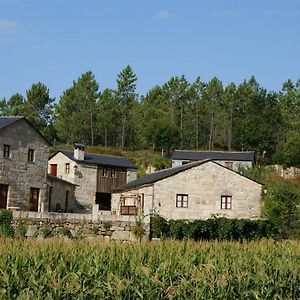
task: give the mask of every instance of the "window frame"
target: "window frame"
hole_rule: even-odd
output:
[[[111,169],[110,173],[112,178],[116,178],[116,169],[115,168],[111,168]]]
[[[107,167],[103,167],[102,170],[102,177],[108,177],[108,168]]]
[[[3,147],[3,158],[10,158],[10,145],[6,144],[4,144]]]
[[[176,194],[176,208],[188,208],[188,194]]]
[[[232,209],[232,195],[221,195],[221,200],[220,207],[221,209],[230,210]]]
[[[70,163],[65,163],[65,173],[68,174],[70,173]]]
[[[35,160],[35,149],[29,148],[28,151],[28,162],[34,162]]]

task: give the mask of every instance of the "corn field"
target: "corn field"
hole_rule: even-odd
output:
[[[99,243],[95,241],[81,240],[46,240],[42,241],[9,239],[0,239],[0,299],[300,299],[300,241],[279,241],[265,240],[241,243],[235,242],[198,242],[165,240],[167,241],[138,243],[120,242]]]

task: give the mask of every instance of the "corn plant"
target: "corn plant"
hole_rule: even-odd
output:
[[[181,241],[165,240],[158,242],[143,242],[139,243],[119,242],[113,242],[101,243],[89,240],[67,240],[63,239],[31,240],[10,239],[2,237],[0,241],[0,299],[300,299],[300,257],[299,253],[300,241],[281,241],[265,240],[245,242],[213,241],[206,241],[194,242],[186,240]]]

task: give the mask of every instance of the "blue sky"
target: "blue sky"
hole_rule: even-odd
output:
[[[300,0],[50,0],[0,0],[0,98],[8,98],[17,91],[24,95],[33,83],[40,81],[48,86],[51,96],[57,99],[82,73],[91,70],[95,75],[101,89],[117,87],[115,81],[118,73],[129,63],[138,77],[137,90],[142,95],[156,85],[161,85],[174,76],[184,74],[191,82],[199,75],[205,82],[216,76],[226,84],[230,82],[239,83],[253,74],[261,85],[269,90],[280,90],[283,82],[290,78],[295,81],[300,78]]]

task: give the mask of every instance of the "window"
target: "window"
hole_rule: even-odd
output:
[[[33,149],[28,149],[28,160],[29,162],[33,162],[34,160],[34,156],[35,150]]]
[[[70,163],[65,163],[65,173],[69,174],[70,172]]]
[[[186,194],[177,194],[176,197],[176,207],[178,207],[187,208],[188,206],[188,195]]]
[[[225,166],[230,169],[233,169],[233,162],[225,162]]]
[[[232,207],[232,196],[226,195],[222,195],[221,198],[221,209],[231,209]]]
[[[4,144],[3,149],[3,157],[8,158],[10,157],[10,145],[8,145]]]
[[[108,175],[108,169],[107,168],[103,168],[102,171],[102,175],[103,177],[107,177]]]
[[[113,167],[111,170],[111,177],[115,178],[116,176],[116,171]]]

